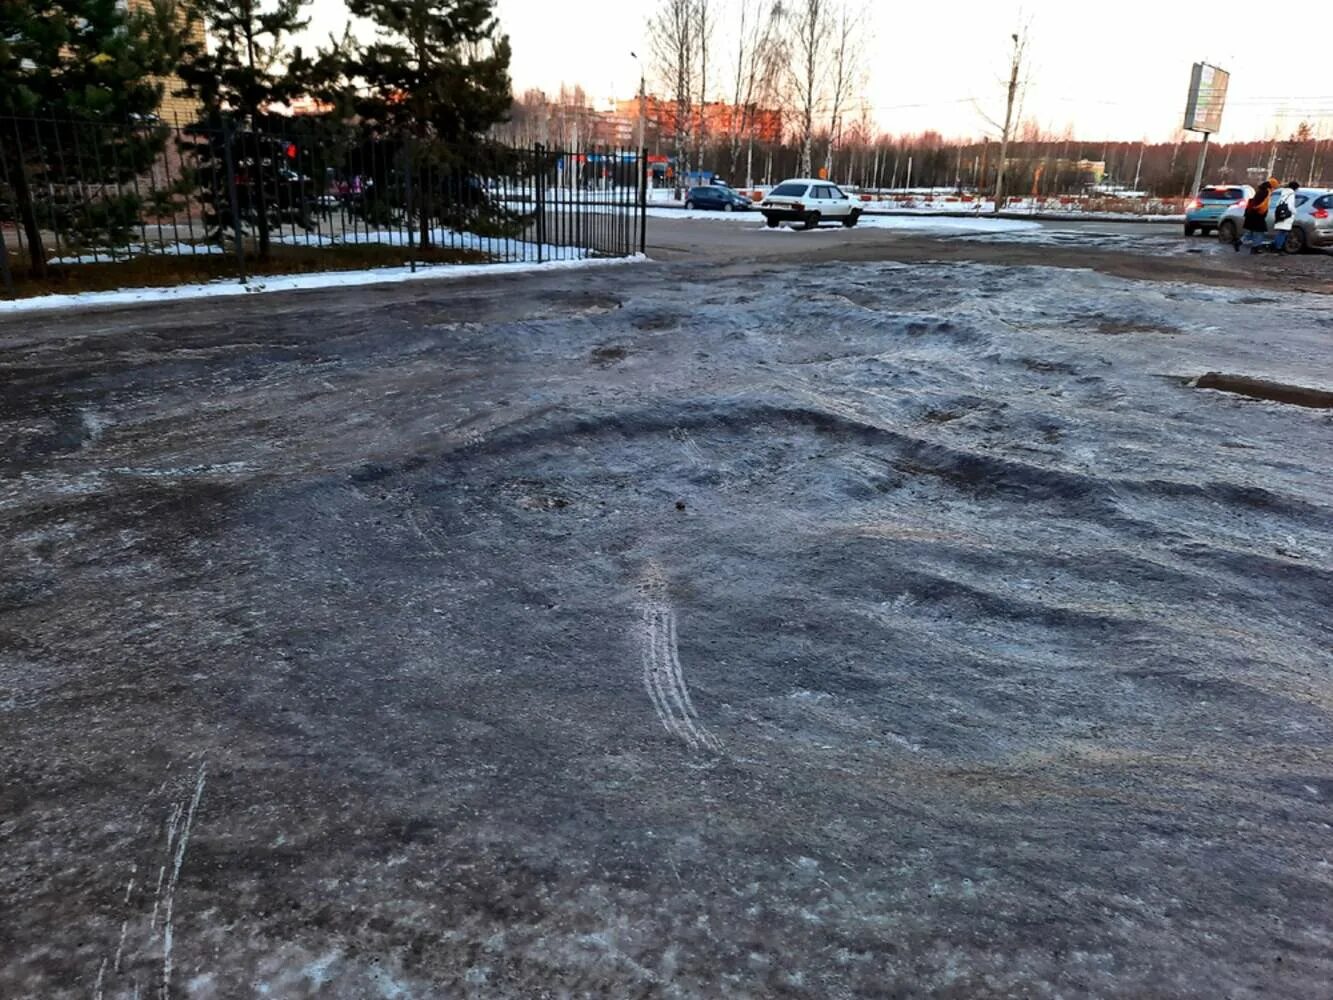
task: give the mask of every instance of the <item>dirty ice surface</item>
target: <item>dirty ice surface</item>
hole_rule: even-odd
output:
[[[1333,980],[1328,848],[1332,815],[1333,434],[1328,414],[1189,388],[1183,379],[1213,369],[1331,388],[1329,313],[1314,298],[1114,279],[1087,272],[972,265],[722,266],[709,262],[196,304],[189,325],[171,308],[0,323],[0,567],[0,997],[854,996],[1312,998]]]

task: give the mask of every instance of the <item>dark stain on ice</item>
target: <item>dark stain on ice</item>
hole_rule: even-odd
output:
[[[1202,389],[1212,389],[1255,399],[1310,408],[1333,409],[1333,390],[1296,385],[1247,376],[1208,371],[1194,382],[1195,387]]]
[[[624,346],[616,345],[604,345],[592,349],[591,358],[597,365],[604,367],[609,367],[625,359],[629,352]]]

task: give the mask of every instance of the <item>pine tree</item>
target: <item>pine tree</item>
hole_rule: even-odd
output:
[[[431,246],[431,217],[457,222],[461,214],[488,210],[479,186],[460,180],[470,156],[475,154],[482,136],[495,124],[506,118],[512,102],[509,74],[510,46],[507,37],[500,34],[492,0],[347,0],[350,13],[370,20],[377,28],[376,40],[352,53],[347,68],[348,77],[358,85],[357,114],[398,137],[413,136],[415,186],[431,209],[420,212],[421,245]],[[441,186],[441,178],[451,177],[455,182]]]
[[[191,127],[182,143],[194,162],[193,177],[205,210],[205,221],[215,239],[245,224],[253,224],[261,260],[269,258],[272,229],[285,214],[297,209],[273,162],[286,144],[277,134],[281,120],[269,110],[305,93],[312,67],[299,48],[288,49],[289,38],[308,24],[302,12],[309,0],[277,0],[271,4],[255,0],[189,0],[193,15],[202,21],[212,44],[193,44],[186,49],[177,73],[184,86],[182,94],[195,98],[201,106],[200,120]],[[240,178],[236,194],[240,219],[232,218],[230,185]]]
[[[139,217],[140,199],[121,187],[147,169],[165,146],[167,131],[154,121],[164,88],[156,78],[172,70],[183,44],[173,3],[160,0],[149,10],[131,12],[115,0],[0,0],[0,127],[0,171],[13,192],[16,215],[25,235],[33,278],[46,276],[43,228],[87,241],[124,239]]]

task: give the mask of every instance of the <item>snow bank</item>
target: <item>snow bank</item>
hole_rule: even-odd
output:
[[[414,273],[409,267],[399,267],[277,276],[257,276],[244,285],[233,279],[208,283],[165,287],[123,289],[107,292],[91,292],[0,301],[0,317],[61,310],[76,310],[108,306],[181,301],[262,293],[366,285],[400,283],[422,280],[449,280],[483,276],[507,275],[641,262],[647,259],[641,255],[623,258],[580,258],[534,263],[418,266]]]
[[[590,254],[587,250],[550,244],[540,244],[515,238],[489,237],[437,226],[430,232],[436,247],[503,255],[508,261],[531,262],[584,258]],[[410,235],[403,229],[346,229],[327,231],[318,228],[310,231],[275,231],[271,236],[272,243],[282,246],[320,248],[354,245],[410,246],[420,242],[416,230]],[[62,265],[93,264],[127,260],[143,256],[187,256],[232,254],[234,250],[216,244],[175,242],[160,244],[137,244],[126,247],[103,248],[78,254],[52,258],[48,263]]]

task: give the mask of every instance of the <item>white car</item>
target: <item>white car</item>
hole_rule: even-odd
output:
[[[1310,248],[1333,245],[1333,193],[1327,189],[1302,187],[1295,193],[1293,225],[1286,247],[1288,253],[1300,253]],[[1243,233],[1245,210],[1243,203],[1229,207],[1218,223],[1218,238],[1224,243],[1234,243]],[[1270,235],[1275,224],[1274,215],[1278,198],[1271,196],[1268,209],[1267,226]]]
[[[863,212],[862,205],[831,182],[815,179],[791,179],[781,183],[764,198],[759,207],[768,227],[774,228],[785,222],[795,222],[811,230],[824,221],[836,221],[848,228],[855,227]]]

